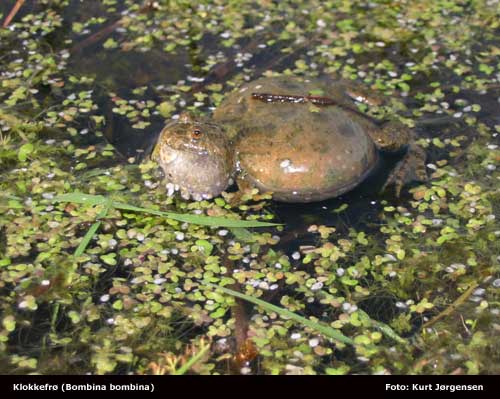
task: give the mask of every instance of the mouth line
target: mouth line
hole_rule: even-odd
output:
[[[185,151],[187,152],[205,156],[206,155],[209,153],[207,149],[198,147],[188,144],[184,144],[177,148],[171,147],[174,148],[176,150],[181,151]]]

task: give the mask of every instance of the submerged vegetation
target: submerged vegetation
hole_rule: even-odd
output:
[[[101,1],[43,0],[24,3],[10,19],[15,0],[0,3],[0,142],[0,369],[1,373],[268,374],[498,374],[500,370],[499,318],[500,308],[500,139],[500,4],[499,0],[447,1],[238,1]],[[380,193],[373,182],[345,196],[316,205],[291,208],[272,202],[272,194],[248,190],[242,193],[228,192],[211,201],[191,202],[167,194],[154,163],[145,156],[166,119],[186,110],[207,116],[231,89],[248,80],[277,73],[310,76],[326,74],[356,80],[391,99],[383,111],[418,129],[419,144],[427,149],[429,181],[410,187],[399,200],[388,192]]]

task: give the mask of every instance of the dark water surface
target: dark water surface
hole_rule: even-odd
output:
[[[83,40],[74,44],[75,53],[70,62],[70,72],[96,76],[96,91],[101,92],[100,108],[106,110],[108,125],[105,132],[107,138],[125,158],[133,156],[139,161],[147,158],[165,122],[161,115],[153,115],[150,119],[151,125],[142,130],[133,129],[127,119],[111,112],[113,106],[107,93],[111,91],[125,98],[129,97],[134,89],[140,86],[148,87],[140,97],[142,101],[153,100],[157,101],[168,95],[169,91],[164,89],[190,77],[204,79],[203,84],[215,82],[223,83],[244,69],[231,64],[231,57],[235,57],[235,49],[225,49],[229,72],[221,78],[214,76],[215,67],[207,73],[199,70],[206,55],[220,50],[211,34],[204,34],[199,41],[194,40],[190,47],[180,47],[175,55],[162,53],[160,46],[143,52],[138,51],[104,50],[101,42],[110,36],[118,41],[123,40],[119,27],[104,38],[90,45]],[[381,162],[369,178],[352,191],[340,197],[317,203],[305,204],[289,204],[274,202],[272,209],[280,220],[286,222],[286,227],[283,248],[288,252],[314,241],[313,235],[307,233],[307,227],[312,224],[330,225],[344,231],[350,227],[370,230],[370,225],[379,223],[378,216],[382,209],[381,202],[395,203],[399,201],[390,189],[382,194],[381,189],[386,177],[402,155],[382,154]],[[279,54],[280,46],[258,50],[244,66],[247,79],[259,78],[259,72],[269,68],[278,71],[291,67],[297,59],[307,58],[308,48],[301,48],[284,57]],[[471,141],[475,132],[460,121],[449,117],[423,115],[421,126],[417,120],[417,130],[419,137],[434,138],[456,137],[465,134]],[[479,94],[472,91],[448,96],[447,101],[451,103],[457,98],[481,105],[482,109],[478,117],[492,125],[500,123],[498,96],[500,88]],[[65,20],[69,25],[73,20],[84,20],[85,15],[100,16],[99,2],[88,1],[84,4],[75,0],[65,13]],[[428,153],[428,163],[443,157],[443,152],[433,147]],[[396,52],[387,50],[393,62],[403,63],[405,59]],[[416,81],[411,88],[417,92],[427,86],[428,81],[421,81],[421,88]],[[195,100],[188,95],[184,103],[189,107]],[[334,211],[344,204],[348,204],[348,208],[340,213]],[[248,40],[243,40],[237,48],[244,48]],[[416,101],[411,98],[407,98],[409,107]],[[210,113],[210,109],[203,108],[198,110]],[[110,21],[119,20],[118,13]],[[402,204],[408,195],[403,192]],[[442,83],[446,84],[444,75]],[[177,112],[183,112],[181,107]]]
[[[101,92],[100,108],[106,110],[107,120],[106,137],[125,158],[136,156],[138,162],[148,157],[161,130],[166,122],[160,115],[153,115],[150,120],[151,125],[142,130],[133,129],[127,119],[112,113],[112,104],[106,93],[110,91],[126,98],[132,94],[132,90],[140,86],[149,87],[141,97],[142,102],[149,99],[157,101],[168,94],[168,90],[162,92],[163,87],[173,86],[180,80],[194,76],[209,82],[223,82],[242,70],[238,66],[221,79],[197,71],[197,63],[201,63],[202,52],[210,53],[218,50],[210,36],[204,36],[196,46],[199,47],[197,57],[193,57],[193,49],[180,47],[175,55],[161,53],[160,48],[143,52],[133,51],[125,52],[118,49],[114,51],[107,51],[102,48],[102,40],[87,46],[80,50],[78,43],[73,47],[79,49],[71,59],[69,73],[92,75],[97,78],[96,90]],[[380,198],[380,189],[391,168],[398,160],[397,156],[385,155],[377,168],[367,181],[354,190],[341,197],[319,203],[295,205],[275,202],[273,208],[279,218],[287,222],[287,229],[293,235],[303,235],[306,227],[312,224],[340,225],[345,224],[353,226],[367,223],[376,215]],[[277,49],[266,49],[256,53],[250,62],[245,63],[245,69],[249,71],[247,76],[251,78],[259,78],[258,71],[269,66],[269,58],[280,58]],[[98,2],[87,1],[84,6],[78,2],[74,2],[74,7],[70,7],[65,19],[70,23],[73,18],[82,19],[83,14],[99,15]],[[278,71],[293,65],[294,61],[304,56],[306,49],[301,49],[287,57],[282,63],[270,65]],[[348,209],[340,215],[332,211],[345,203],[349,204]],[[187,96],[186,106],[192,105],[195,100]],[[109,36],[120,40],[121,35],[115,32]],[[394,199],[389,191],[384,198],[390,201]],[[211,112],[206,107],[200,111]],[[231,59],[231,53],[226,58]]]
[[[135,157],[137,162],[147,159],[165,122],[160,115],[154,115],[148,120],[152,124],[143,130],[133,129],[129,120],[113,113],[108,91],[125,98],[136,97],[131,93],[136,87],[148,87],[138,98],[143,101],[150,99],[158,102],[172,94],[168,88],[174,86],[181,80],[195,79],[201,90],[209,83],[224,83],[244,71],[247,80],[256,79],[266,70],[283,71],[294,66],[295,62],[300,59],[314,61],[307,46],[300,46],[283,56],[280,52],[284,45],[277,44],[263,49],[251,45],[252,58],[237,67],[234,61],[239,51],[258,38],[244,38],[232,48],[221,48],[217,38],[208,32],[183,47],[178,47],[175,54],[164,54],[160,45],[144,52],[138,51],[107,50],[102,49],[102,39],[90,45],[80,46],[77,41],[74,46],[77,50],[71,59],[70,72],[96,76],[96,91],[103,91],[99,106],[105,110],[108,124],[105,133],[107,138],[125,158]],[[353,229],[377,236],[382,221],[381,215],[386,204],[405,206],[411,197],[407,190],[419,182],[408,186],[403,190],[401,198],[396,198],[392,189],[381,191],[385,180],[402,155],[383,153],[377,166],[371,175],[355,189],[339,197],[320,202],[307,204],[272,203],[271,210],[285,227],[276,248],[290,255],[301,247],[318,243],[317,235],[307,231],[312,224],[332,226],[343,236]],[[425,113],[416,119],[416,132],[418,138],[445,140],[464,135],[468,142],[474,141],[477,131],[463,122],[463,120],[438,113]],[[475,117],[492,127],[500,123],[499,100],[500,86],[485,91],[463,90],[458,94],[448,91],[445,100],[452,105],[456,99],[470,104],[481,104],[481,110]],[[395,298],[385,301],[383,297],[377,296],[363,303],[363,308],[380,320],[391,318],[397,311],[394,307]],[[435,70],[432,75],[412,81],[413,92],[426,91],[430,80],[437,79],[443,86],[457,84],[456,76]],[[404,64],[409,54],[396,43],[393,47],[386,48],[381,54],[364,54],[359,57],[359,62],[369,62],[371,57],[377,58],[387,57],[395,64]],[[85,2],[85,6],[74,1],[74,6],[67,9],[66,20],[81,19],[83,15],[99,15],[98,2]],[[207,57],[219,51],[224,51],[225,60],[207,71],[201,69]],[[437,147],[429,147],[427,163],[431,164],[440,159],[447,158],[445,151]],[[416,98],[408,97],[405,101],[409,110],[421,103]],[[108,36],[120,42],[125,39],[118,28]],[[191,92],[187,94],[182,102],[187,108],[195,102]],[[196,111],[210,114],[214,107],[200,106]],[[275,31],[262,34],[262,38],[279,34],[281,26],[277,26]],[[199,35],[199,30],[188,31],[186,35]],[[450,159],[451,164],[462,161],[460,159]],[[118,14],[109,21],[119,19]],[[345,209],[339,212],[339,208],[346,205]],[[225,86],[227,92],[233,88]],[[182,106],[176,112],[183,112]],[[417,320],[415,328],[421,324]],[[406,110],[406,116],[412,115]]]
[[[351,25],[357,20],[351,9],[332,8],[332,14],[345,16],[331,26],[318,17],[311,22],[298,20],[309,13],[303,2],[268,2],[278,10],[276,19],[250,37],[243,35],[229,45],[223,45],[228,38],[223,29],[204,29],[195,19],[186,25],[170,20],[185,41],[178,44],[174,52],[163,50],[171,41],[162,42],[155,39],[143,45],[134,42],[134,25],[121,26],[119,21],[130,16],[131,3],[148,18],[141,28],[153,35],[165,21],[155,19],[142,2],[116,1],[115,11],[98,0],[72,0],[60,8],[62,19],[61,27],[46,36],[48,52],[70,46],[67,75],[94,77],[92,95],[98,106],[98,112],[105,117],[106,123],[100,135],[88,134],[77,137],[82,146],[108,141],[117,149],[119,157],[94,166],[104,169],[114,164],[139,163],[147,159],[162,128],[168,120],[153,106],[145,117],[134,120],[116,112],[117,101],[124,99],[139,109],[149,100],[158,104],[164,101],[175,105],[170,116],[177,115],[186,109],[208,116],[216,106],[211,99],[199,99],[196,94],[208,92],[208,85],[221,85],[219,93],[223,95],[242,82],[261,77],[268,70],[288,73],[330,75],[343,74],[360,81],[371,72],[385,76],[384,64],[393,63],[396,76],[411,72],[411,63],[424,60],[433,47],[445,57],[466,57],[470,65],[480,64],[482,54],[500,46],[500,28],[495,39],[490,31],[483,34],[477,26],[470,35],[476,38],[464,54],[451,43],[427,43],[430,34],[426,26],[417,24],[415,30],[422,29],[422,37],[418,37],[419,48],[404,39],[387,38],[387,44],[370,46],[370,51],[362,52],[354,50],[332,55],[328,53],[329,46],[339,49],[338,41],[350,41]],[[464,84],[472,72],[461,75],[435,65],[412,74],[410,95],[402,83],[393,90],[393,96],[403,103],[398,112],[402,117],[415,122],[417,138],[427,143],[427,160],[429,175],[438,162],[445,160],[449,165],[467,170],[467,152],[451,157],[448,148],[431,143],[462,138],[463,149],[482,135],[476,123],[466,123],[466,105],[480,105],[479,110],[473,114],[477,121],[491,128],[500,124],[500,79],[479,89]],[[368,178],[352,191],[340,197],[316,203],[304,204],[270,203],[269,209],[285,226],[275,250],[291,255],[302,247],[320,243],[319,236],[308,231],[311,224],[333,226],[343,238],[353,231],[361,231],[382,242],[388,238],[379,232],[386,221],[382,215],[386,206],[408,208],[413,196],[408,190],[420,183],[415,183],[404,189],[400,198],[396,198],[392,190],[381,191],[386,178],[403,154],[383,154],[379,164]],[[396,296],[383,293],[358,302],[359,306],[377,320],[388,322],[400,312],[395,306]],[[109,288],[111,276],[127,278],[128,270],[117,268],[109,271],[96,289],[95,302]],[[64,100],[73,91],[72,87],[59,87],[39,94],[40,98],[49,94],[55,102]],[[41,2],[27,2],[18,14],[18,18],[43,10],[46,6]],[[37,342],[40,338],[34,330],[24,329],[18,336],[20,342]],[[245,12],[240,29],[252,28],[258,18]],[[78,32],[78,24],[100,16],[107,20],[83,27],[84,32]],[[412,317],[410,336],[423,324],[423,317]],[[444,298],[452,284],[444,279],[437,290]],[[323,308],[317,304],[307,308],[309,314],[321,317]],[[164,2],[169,5],[195,10],[195,4],[180,2]],[[438,85],[444,94],[427,102],[427,97]],[[95,133],[93,125],[85,119],[78,128]],[[4,15],[11,9],[13,2],[0,2],[0,10]],[[363,12],[377,5],[353,3]],[[190,326],[183,334],[194,337],[198,330]],[[61,323],[61,330],[72,327],[67,316]],[[494,146],[500,144],[499,136],[495,134],[488,143]],[[36,316],[43,319],[51,310],[43,308]],[[329,32],[340,32],[338,36],[321,33],[325,26]],[[244,3],[254,5],[257,11],[266,2]],[[451,11],[443,14],[443,18],[455,18]],[[148,122],[145,127],[132,127],[138,122]],[[294,268],[308,267],[292,260]],[[302,32],[297,32],[297,25],[308,27]],[[467,13],[469,7],[465,4],[460,13]],[[366,43],[375,40],[366,33]],[[180,81],[185,81],[186,90],[181,89]],[[33,325],[41,321],[33,317]],[[493,204],[494,213],[500,205]],[[351,65],[361,65],[358,71]]]

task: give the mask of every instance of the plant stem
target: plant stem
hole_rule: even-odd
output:
[[[22,6],[24,4],[25,0],[17,0],[15,4],[8,15],[4,21],[2,26],[3,28],[7,28],[10,23],[16,15]]]
[[[423,324],[422,328],[424,329],[431,326],[441,319],[446,317],[455,312],[458,307],[464,303],[476,288],[479,285],[476,283],[474,283],[461,295],[449,306],[443,311],[433,318],[427,322]]]

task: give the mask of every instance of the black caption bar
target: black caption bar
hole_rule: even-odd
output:
[[[459,395],[463,393],[472,393],[474,397],[495,397],[500,391],[500,376],[374,376],[360,375],[338,376],[229,376],[218,376],[154,376],[112,375],[106,376],[84,375],[53,375],[47,376],[35,375],[2,375],[0,379],[0,386],[8,398],[23,397],[46,393],[51,396],[68,395],[79,392],[123,395],[129,393],[140,393],[141,397],[156,395],[166,398],[179,392],[192,393],[199,390],[204,397],[206,393],[212,393],[221,398],[229,396],[233,399],[243,392],[250,396],[262,396],[263,390],[269,394],[275,390],[278,398],[312,390],[320,397],[337,397],[342,394],[354,395],[358,394],[381,395],[385,397],[406,395],[410,393],[418,395],[425,399],[432,395]],[[195,379],[196,384],[191,384],[190,379]],[[266,380],[261,383],[255,379]]]

